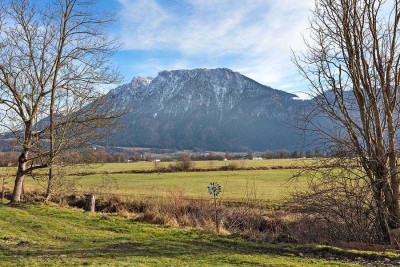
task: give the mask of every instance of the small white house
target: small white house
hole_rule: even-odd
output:
[[[261,157],[253,157],[253,160],[263,160],[263,158]]]

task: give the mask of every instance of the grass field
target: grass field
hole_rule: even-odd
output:
[[[200,172],[149,173],[141,174],[116,174],[112,172],[135,170],[149,170],[154,169],[154,164],[150,162],[124,163],[126,164],[116,163],[69,166],[65,167],[65,173],[74,173],[83,172],[95,174],[78,177],[70,177],[63,178],[74,183],[77,193],[113,194],[131,197],[168,197],[174,194],[179,193],[191,198],[199,198],[208,197],[207,186],[210,182],[218,182],[222,187],[223,191],[221,198],[228,201],[245,201],[249,199],[258,199],[272,204],[279,203],[293,191],[304,186],[307,178],[289,180],[297,170],[286,169],[256,170],[243,170]],[[240,166],[253,167],[299,166],[316,162],[312,160],[282,159],[277,160],[218,161],[206,162],[195,162],[197,168],[206,168],[222,166],[234,163]],[[24,188],[28,191],[33,190],[43,191],[46,182],[27,177]],[[11,190],[14,170],[9,168],[1,168],[0,173],[11,173],[7,186],[8,190]],[[160,163],[166,166],[171,163]]]
[[[289,192],[304,184],[305,178],[290,182],[289,178],[293,175],[293,171],[289,170],[257,170],[255,171],[227,171],[205,172],[191,172],[140,174],[123,174],[95,175],[85,176],[79,179],[79,184],[82,186],[80,190],[85,191],[92,190],[103,193],[107,192],[116,194],[134,196],[160,196],[165,197],[177,192],[182,193],[187,197],[196,198],[207,197],[207,186],[210,182],[217,181],[222,187],[223,191],[221,197],[227,200],[245,200],[249,198],[253,198],[274,202],[280,201],[287,196]],[[108,184],[108,186],[102,186],[102,184]]]
[[[294,166],[303,166],[312,164],[317,161],[314,159],[270,159],[266,160],[237,160],[219,161],[215,160],[211,161],[193,161],[194,167],[201,169],[216,168],[233,164],[242,168],[271,167],[275,167],[279,166],[287,168]],[[155,169],[155,166],[162,168],[163,167],[167,167],[173,162],[157,162],[159,163],[141,161],[143,162],[121,163],[111,163],[99,164],[81,165],[67,166],[63,168],[68,172],[72,172],[76,173],[83,172],[88,172],[92,173],[125,171],[136,170],[150,170]],[[17,168],[10,167],[6,168],[0,168],[0,174],[15,172]]]
[[[280,166],[284,167],[310,165],[316,161],[313,159],[269,159],[267,160],[239,160],[217,161],[216,160],[210,161],[199,161],[193,162],[195,168],[216,168],[229,165],[234,164],[239,167],[273,167]],[[172,162],[160,162],[156,163],[150,162],[136,162],[132,163],[120,163],[98,164],[92,164],[88,170],[96,172],[102,172],[106,171],[110,172],[115,171],[142,170],[149,170],[154,169],[156,164],[159,167],[167,167]]]
[[[0,203],[0,266],[192,266],[361,266],[354,263],[342,262],[338,259],[370,258],[372,252],[346,251],[329,247],[273,244],[262,242],[256,242],[228,236],[220,236],[209,234],[188,228],[181,229],[144,223],[114,215],[98,213],[94,214],[86,213],[78,209],[55,207],[42,204],[22,204],[17,207],[11,207]],[[133,163],[131,164],[111,164],[68,167],[67,172],[73,173],[85,171],[96,174],[80,176],[66,176],[65,179],[75,181],[78,193],[115,194],[139,199],[149,197],[169,197],[180,193],[191,198],[208,198],[207,186],[210,181],[217,181],[224,187],[220,199],[228,201],[243,201],[259,199],[270,204],[279,204],[292,191],[303,187],[306,183],[307,177],[289,180],[296,171],[289,168],[280,169],[185,172],[166,173],[118,174],[112,172],[149,167],[150,163]],[[287,166],[294,165],[292,160],[281,160],[277,161],[247,161],[262,166]],[[400,263],[400,257],[396,254],[372,254],[372,262],[379,256],[378,263],[387,260]],[[37,181],[28,176],[25,185],[25,190],[45,190]],[[11,188],[12,175],[7,186]],[[66,195],[76,192],[67,190]],[[370,261],[361,259],[363,263]],[[6,169],[1,170],[4,174]]]
[[[119,217],[102,214],[91,214],[85,213],[80,210],[40,205],[22,205],[17,208],[12,208],[0,203],[0,266],[142,266],[359,266],[354,264],[299,257],[299,252],[305,253],[319,248],[307,248],[288,245],[276,245],[246,241],[241,239],[217,236],[186,229],[178,229],[136,222]]]

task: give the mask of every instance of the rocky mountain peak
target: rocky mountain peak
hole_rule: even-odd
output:
[[[136,76],[138,77],[133,77],[133,79],[131,81],[131,88],[134,89],[141,86],[148,86],[151,82],[154,79],[151,77],[146,77]]]
[[[187,69],[171,70],[169,71],[165,70],[158,73],[158,77],[165,79],[172,79],[176,80],[181,78],[182,79],[189,79],[193,78],[200,79],[208,79],[212,78],[217,79],[228,79],[237,78],[243,76],[239,72],[235,72],[230,69],[226,68],[206,69],[208,68],[197,68],[195,69]]]

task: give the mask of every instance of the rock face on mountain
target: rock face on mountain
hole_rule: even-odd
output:
[[[121,118],[124,129],[113,132],[112,136],[106,141],[108,145],[182,149],[199,149],[225,151],[247,151],[254,150],[258,151],[283,149],[294,150],[301,146],[300,133],[292,126],[296,124],[296,117],[303,108],[307,101],[296,100],[296,95],[273,89],[229,69],[221,68],[219,69],[204,69],[161,71],[155,79],[150,78],[136,77],[129,83],[110,91],[106,96],[109,101],[114,101],[117,107],[129,109],[128,113]]]

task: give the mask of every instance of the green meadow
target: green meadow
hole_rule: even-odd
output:
[[[137,222],[120,217],[103,214],[90,214],[76,209],[46,206],[42,204],[36,205],[22,204],[18,207],[10,207],[0,203],[0,261],[0,266],[10,267],[15,266],[302,266],[360,266],[355,264],[304,257],[303,253],[317,253],[325,248],[272,244],[260,242],[253,242],[238,238],[213,235],[189,229],[180,229]]]
[[[313,245],[278,244],[248,240],[226,234],[217,235],[188,227],[182,228],[145,223],[115,214],[99,213],[92,214],[79,209],[40,204],[22,204],[12,207],[5,203],[0,204],[0,266],[235,266],[361,266],[357,262],[345,261],[345,259],[372,258],[382,257],[397,261],[399,255],[391,253],[376,254],[372,252],[350,251],[329,247]],[[268,204],[279,204],[295,190],[303,188],[306,184],[307,177],[290,179],[298,170],[289,168],[305,162],[289,160],[246,161],[245,164],[256,166],[289,166],[284,168],[261,170],[201,171],[165,173],[128,173],[118,174],[112,172],[152,169],[155,164],[144,162],[125,164],[106,164],[71,166],[63,168],[64,177],[55,176],[59,179],[73,182],[75,189],[65,194],[94,192],[98,196],[111,194],[140,199],[145,198],[183,196],[191,198],[208,198],[207,186],[212,180],[222,184],[223,190],[219,198],[225,201],[243,202],[256,199]],[[24,191],[37,190],[44,190],[45,180],[27,178]],[[10,191],[12,184],[12,174],[6,186]],[[1,169],[2,174],[11,173],[13,169]],[[207,162],[196,162],[197,166],[206,166]],[[89,175],[73,176],[78,173],[86,173]],[[214,162],[215,166],[222,162]]]
[[[292,192],[305,186],[307,180],[306,177],[291,179],[298,171],[289,167],[310,164],[311,160],[303,160],[283,159],[281,160],[263,160],[194,162],[196,168],[203,168],[218,167],[231,164],[235,164],[241,167],[285,167],[281,169],[254,170],[208,171],[161,173],[113,173],[122,171],[139,170],[151,170],[155,168],[154,163],[150,162],[94,164],[90,165],[67,166],[63,168],[62,175],[67,175],[63,179],[73,182],[77,193],[111,194],[130,197],[167,197],[178,193],[190,198],[200,198],[207,197],[207,185],[211,182],[218,182],[222,187],[223,191],[220,197],[224,200],[231,201],[245,201],[250,198],[264,201],[270,203],[278,203],[285,199]],[[25,183],[25,190],[43,190],[46,180],[28,178]],[[68,174],[85,173],[90,175],[76,176],[68,176]],[[162,162],[167,167],[171,162]]]
[[[235,160],[219,161],[215,160],[209,161],[194,161],[192,162],[195,168],[208,168],[216,168],[224,166],[235,165],[238,167],[245,168],[270,167],[276,167],[280,166],[284,167],[299,166],[303,166],[311,164],[317,161],[314,159],[268,159],[266,160]],[[142,170],[150,170],[155,168],[155,166],[160,167],[169,167],[167,166],[174,162],[135,162],[131,163],[117,163],[97,164],[93,164],[89,166],[82,166],[81,170],[86,171],[90,170],[95,172],[110,171],[108,172],[117,171]],[[70,169],[80,170],[79,168],[74,167]]]
[[[235,200],[239,201],[244,200],[250,197],[273,202],[279,201],[286,197],[292,191],[304,185],[305,179],[290,181],[290,179],[294,174],[292,170],[281,169],[281,170],[224,171],[202,172],[187,172],[165,173],[137,174],[98,174],[86,176],[77,179],[80,186],[80,190],[87,192],[91,190],[101,193],[110,193],[128,196],[164,197],[175,193],[179,193],[191,198],[199,198],[207,196],[207,185],[211,182],[218,182],[222,187],[222,193],[220,197],[226,200]]]

